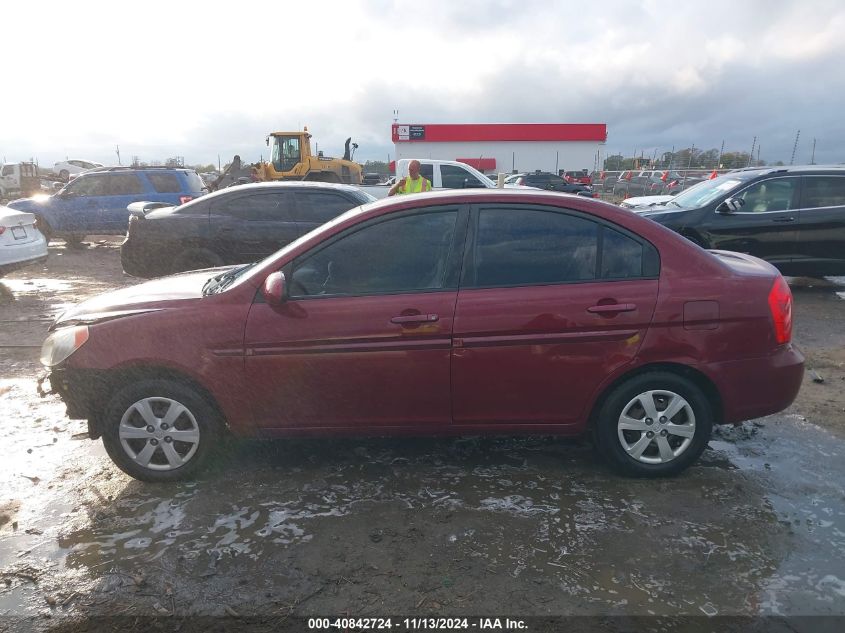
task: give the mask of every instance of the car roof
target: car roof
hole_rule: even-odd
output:
[[[766,175],[778,173],[795,173],[797,174],[811,172],[837,174],[845,174],[845,165],[792,165],[788,166],[777,166],[755,167],[741,168],[733,170],[723,175],[728,175],[738,173],[744,173],[751,174],[750,177],[758,175]]]
[[[190,168],[182,167],[150,166],[140,166],[136,167],[122,166],[110,166],[112,167],[105,166],[91,169],[86,171],[85,174],[112,172],[131,172],[154,171],[175,171],[194,172],[195,170]]]
[[[219,193],[225,191],[238,191],[264,189],[302,188],[321,189],[325,189],[339,191],[350,191],[355,192],[361,190],[353,185],[342,183],[331,183],[311,181],[300,181],[276,181],[249,183],[229,187],[222,189],[214,193]]]

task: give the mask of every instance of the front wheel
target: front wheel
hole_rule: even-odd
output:
[[[103,443],[110,457],[120,469],[136,479],[149,482],[166,482],[184,479],[194,474],[210,452],[220,442],[222,422],[214,409],[195,389],[174,381],[163,379],[149,379],[130,384],[119,390],[107,405],[103,428]]]
[[[600,409],[593,433],[599,450],[615,469],[630,476],[649,477],[669,476],[678,474],[697,460],[709,441],[713,422],[712,407],[701,389],[691,381],[676,374],[661,371],[639,375],[614,388]]]

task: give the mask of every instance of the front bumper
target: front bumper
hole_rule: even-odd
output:
[[[96,439],[100,434],[97,422],[102,414],[109,391],[109,385],[103,373],[97,370],[74,369],[58,367],[48,371],[38,379],[38,392],[43,396],[52,393],[58,395],[66,405],[68,417],[72,419],[83,419],[89,421],[89,434],[92,439]]]

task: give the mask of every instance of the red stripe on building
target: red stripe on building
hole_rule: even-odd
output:
[[[456,161],[469,165],[480,171],[491,170],[496,168],[496,158],[457,158]]]
[[[580,141],[605,142],[607,137],[607,124],[539,124],[392,124],[392,139],[394,143],[399,142],[508,142],[531,141],[539,142]],[[400,139],[399,128],[408,126],[423,131],[423,137]]]

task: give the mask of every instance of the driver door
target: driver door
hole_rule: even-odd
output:
[[[462,250],[466,217],[456,208],[439,207],[394,214],[353,227],[296,259],[285,268],[289,298],[280,306],[271,306],[258,299],[251,308],[245,331],[247,384],[254,386],[253,415],[257,426],[270,436],[312,427],[344,429],[412,429],[427,433],[451,423],[450,390],[450,347],[457,291],[459,255]]]

